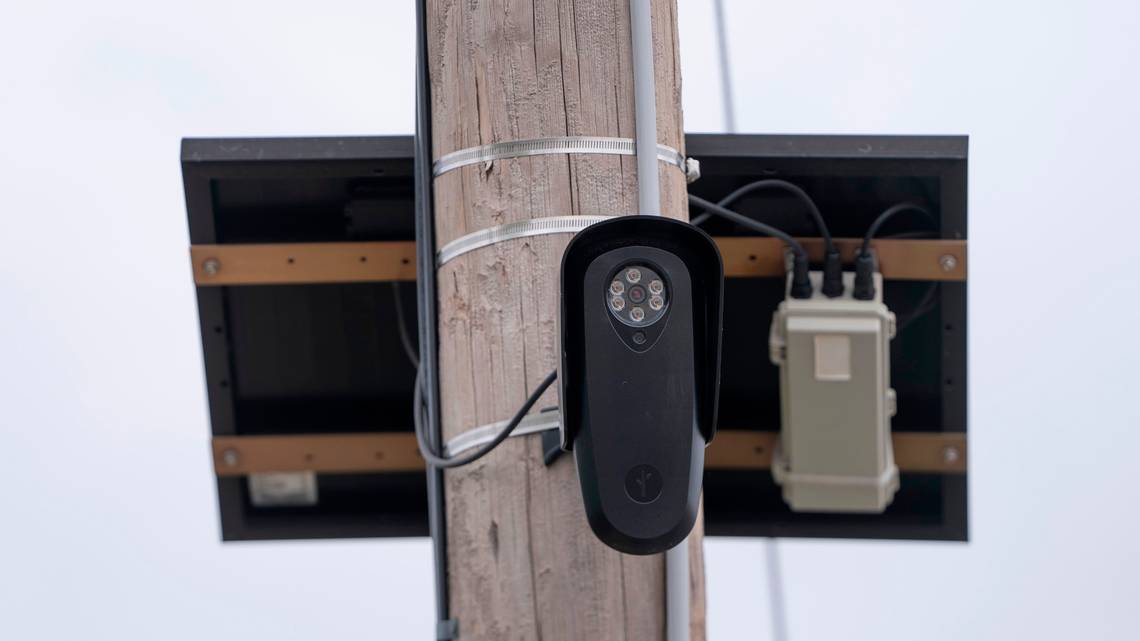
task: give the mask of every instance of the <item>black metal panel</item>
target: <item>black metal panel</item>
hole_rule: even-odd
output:
[[[394,290],[389,282],[298,286],[198,287],[200,324],[213,435],[235,435],[410,430],[413,371],[395,335]],[[412,240],[412,140],[406,136],[389,138],[184,140],[182,158],[191,240],[194,244]],[[224,540],[393,536],[427,535],[424,474],[330,475],[318,477],[320,504],[310,509],[255,508],[250,502],[244,479],[219,478],[219,506]],[[406,309],[414,309],[415,287],[409,282],[398,286]],[[407,319],[413,333],[417,322],[411,314]]]
[[[895,203],[907,201],[923,204],[939,217],[936,229],[919,217],[898,217],[883,229],[881,235],[930,230],[931,236],[958,240],[966,237],[966,139],[962,137],[792,136],[736,136],[700,135],[687,137],[688,153],[701,160],[702,177],[690,190],[713,201],[759,178],[781,178],[798,184],[814,198],[836,237],[861,237],[875,216]],[[788,509],[768,472],[743,472],[706,469],[706,530],[709,535],[967,540],[966,476],[903,475],[898,495],[883,515],[795,514]],[[897,315],[901,332],[892,344],[892,384],[898,395],[899,412],[891,424],[899,432],[962,432],[966,430],[966,284],[887,281],[883,299]],[[767,359],[768,329],[773,311],[784,295],[780,279],[737,279],[726,283],[723,380],[721,391],[721,429],[779,430],[779,371]],[[762,192],[733,204],[736,210],[801,236],[818,235],[800,203],[790,194]],[[748,230],[712,219],[705,227],[716,236],[749,235]],[[915,314],[929,288],[934,288],[935,303],[925,314]]]
[[[250,503],[245,479],[228,477],[218,479],[223,539],[227,541],[256,540],[388,537],[419,537],[428,535],[423,472],[381,475],[317,475],[321,503],[313,507],[283,508],[254,508]]]
[[[410,430],[412,371],[395,335],[391,285],[369,284],[198,288],[199,308],[212,429],[215,435]],[[183,171],[192,243],[200,244],[413,239],[412,138],[338,138],[184,140]],[[815,198],[835,236],[860,236],[877,213],[899,200],[922,202],[939,216],[934,235],[945,238],[966,238],[966,139],[962,137],[689,135],[687,153],[701,160],[703,176],[691,190],[713,201],[755,178],[778,177],[796,182]],[[788,511],[768,472],[707,470],[705,482],[706,531],[709,535],[960,540],[968,538],[965,475],[903,475],[898,497],[883,515],[807,515]],[[966,431],[966,284],[891,281],[883,294],[904,328],[892,346],[892,381],[900,401],[893,428],[900,431]],[[320,476],[320,505],[300,511],[252,507],[242,479],[220,479],[218,492],[225,540],[426,535],[427,524],[424,474]],[[726,284],[721,429],[779,429],[778,372],[767,360],[768,324],[783,291],[779,279],[733,279]],[[797,201],[776,191],[737,202],[733,208],[801,235],[816,235]],[[882,231],[884,235],[928,229],[923,220],[901,217]],[[714,235],[747,234],[733,226],[713,219],[705,227]],[[933,286],[935,302],[926,314],[908,318]],[[414,309],[414,287],[401,286],[406,311]]]

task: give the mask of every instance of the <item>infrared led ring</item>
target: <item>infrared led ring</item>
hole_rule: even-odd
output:
[[[668,304],[668,288],[662,275],[654,268],[642,263],[632,263],[624,265],[617,269],[609,280],[605,293],[608,310],[620,321],[628,326],[641,327],[651,325],[664,317]]]

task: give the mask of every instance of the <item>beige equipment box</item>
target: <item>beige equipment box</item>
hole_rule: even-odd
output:
[[[770,331],[770,358],[780,368],[781,406],[781,436],[772,464],[772,474],[790,508],[799,512],[882,512],[892,500],[900,482],[890,439],[890,420],[895,412],[895,393],[890,387],[889,343],[895,332],[895,317],[882,302],[882,277],[874,273],[875,296],[871,301],[852,298],[854,273],[844,273],[845,294],[833,299],[820,294],[822,272],[811,272],[814,295],[807,299],[786,298],[775,312]]]

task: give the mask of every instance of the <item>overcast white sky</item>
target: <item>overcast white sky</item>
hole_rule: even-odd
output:
[[[129,2],[21,3],[0,22],[0,194],[0,637],[7,639],[186,639],[427,639],[431,628],[430,560],[427,540],[220,545],[178,153],[180,137],[411,133],[413,13],[407,2]],[[1006,639],[1137,638],[1138,571],[1140,411],[1137,396],[1140,207],[1134,193],[1140,159],[1140,3],[1129,1],[777,2],[727,1],[738,123],[742,131],[784,133],[946,133],[971,135],[970,190],[971,543],[957,544],[794,541],[781,543],[791,639]],[[768,616],[761,542],[711,539],[707,543],[710,639],[766,638]],[[719,131],[723,127],[711,1],[680,0],[686,130]]]

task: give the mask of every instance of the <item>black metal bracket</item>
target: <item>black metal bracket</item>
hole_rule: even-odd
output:
[[[436,628],[436,641],[453,641],[459,637],[459,627],[457,619],[452,618],[446,620],[438,621]]]
[[[543,458],[544,464],[548,467],[554,463],[565,451],[562,449],[560,432],[556,430],[549,430],[541,433],[541,442],[543,453]]]

